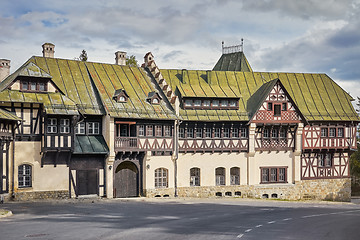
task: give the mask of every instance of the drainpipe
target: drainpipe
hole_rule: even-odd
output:
[[[12,144],[12,160],[11,158],[12,163],[11,174],[12,175],[11,180],[11,196],[13,200],[15,198],[14,185],[14,181],[15,165],[15,129],[18,127],[14,127],[14,124],[12,127],[12,133],[13,137]]]
[[[174,133],[173,142],[174,140],[173,146],[174,152],[172,156],[172,159],[174,163],[174,197],[178,197],[177,182],[177,169],[178,151],[178,133],[179,123],[180,125],[178,118],[174,123]]]

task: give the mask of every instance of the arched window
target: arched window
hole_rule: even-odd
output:
[[[234,167],[230,169],[230,178],[231,176],[230,183],[232,185],[240,185],[240,168],[236,167]]]
[[[195,167],[196,168],[191,168],[190,171],[190,186],[200,186],[200,169]]]
[[[219,167],[215,169],[216,181],[216,185],[225,185],[225,168],[221,167]]]
[[[168,186],[168,170],[165,168],[159,168],[155,170],[155,188],[167,188]]]
[[[18,168],[18,184],[19,188],[27,187],[31,187],[32,185],[32,167],[31,165],[23,164],[25,165],[20,165]]]

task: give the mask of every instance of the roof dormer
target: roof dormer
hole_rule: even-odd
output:
[[[160,103],[162,99],[162,97],[156,92],[149,92],[147,99],[147,100],[149,103],[157,105],[160,104]]]
[[[117,89],[114,94],[113,99],[114,100],[117,102],[122,103],[126,103],[128,100],[129,96],[124,89]]]

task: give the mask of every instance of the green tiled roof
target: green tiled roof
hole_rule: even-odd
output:
[[[18,117],[14,114],[6,110],[2,109],[0,109],[0,119],[4,120],[13,121],[22,121],[22,119]]]
[[[109,153],[109,149],[107,145],[103,136],[101,135],[93,135],[88,136],[84,135],[76,135],[74,141],[75,148],[74,149],[74,154],[107,154]]]
[[[260,103],[250,99],[255,93],[261,95],[261,92],[265,93],[267,85],[263,85],[275,79],[279,79],[288,93],[307,121],[359,121],[359,118],[351,103],[352,97],[340,87],[329,77],[325,74],[297,73],[246,72],[224,71],[173,70],[161,70],[162,75],[173,91],[180,97],[239,97],[239,110],[180,110],[180,116],[185,120],[210,120],[229,121],[233,120],[244,121],[248,121],[251,117],[253,113],[248,108]],[[262,87],[264,91],[260,89]]]
[[[9,90],[7,89],[0,92],[0,101],[6,102],[23,103],[36,103],[43,104],[45,110],[47,114],[72,115],[78,115],[77,107],[75,103],[70,99],[59,92],[55,93],[42,93],[24,92],[13,90]]]
[[[252,72],[251,66],[250,65],[246,58],[244,53],[242,52],[236,52],[232,53],[222,54],[222,55],[216,64],[213,69],[213,71],[237,71],[248,72]]]
[[[86,62],[85,63],[90,75],[96,86],[102,101],[107,111],[112,117],[131,118],[154,119],[176,119],[176,114],[169,109],[165,101],[160,101],[159,105],[151,104],[147,101],[148,95],[151,92],[155,92],[156,90],[147,74],[142,68],[116,65],[112,64],[107,64]],[[119,89],[124,89],[129,97],[127,102],[116,102],[113,98],[115,91]]]

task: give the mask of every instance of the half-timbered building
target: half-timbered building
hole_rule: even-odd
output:
[[[242,50],[242,46],[223,47],[223,54],[212,70],[160,69],[150,51],[145,55],[142,67],[125,67],[126,52],[115,52],[115,64],[97,63],[54,58],[54,44],[44,43],[42,56],[33,56],[11,75],[7,76],[0,84],[0,121],[3,130],[0,139],[3,153],[0,168],[2,172],[1,192],[16,199],[73,197],[93,195],[110,198],[143,196],[154,197],[180,196],[197,197],[213,197],[217,196],[296,199],[317,199],[350,200],[349,158],[356,145],[356,128],[359,118],[351,105],[352,97],[325,74],[257,72],[253,71]]]

